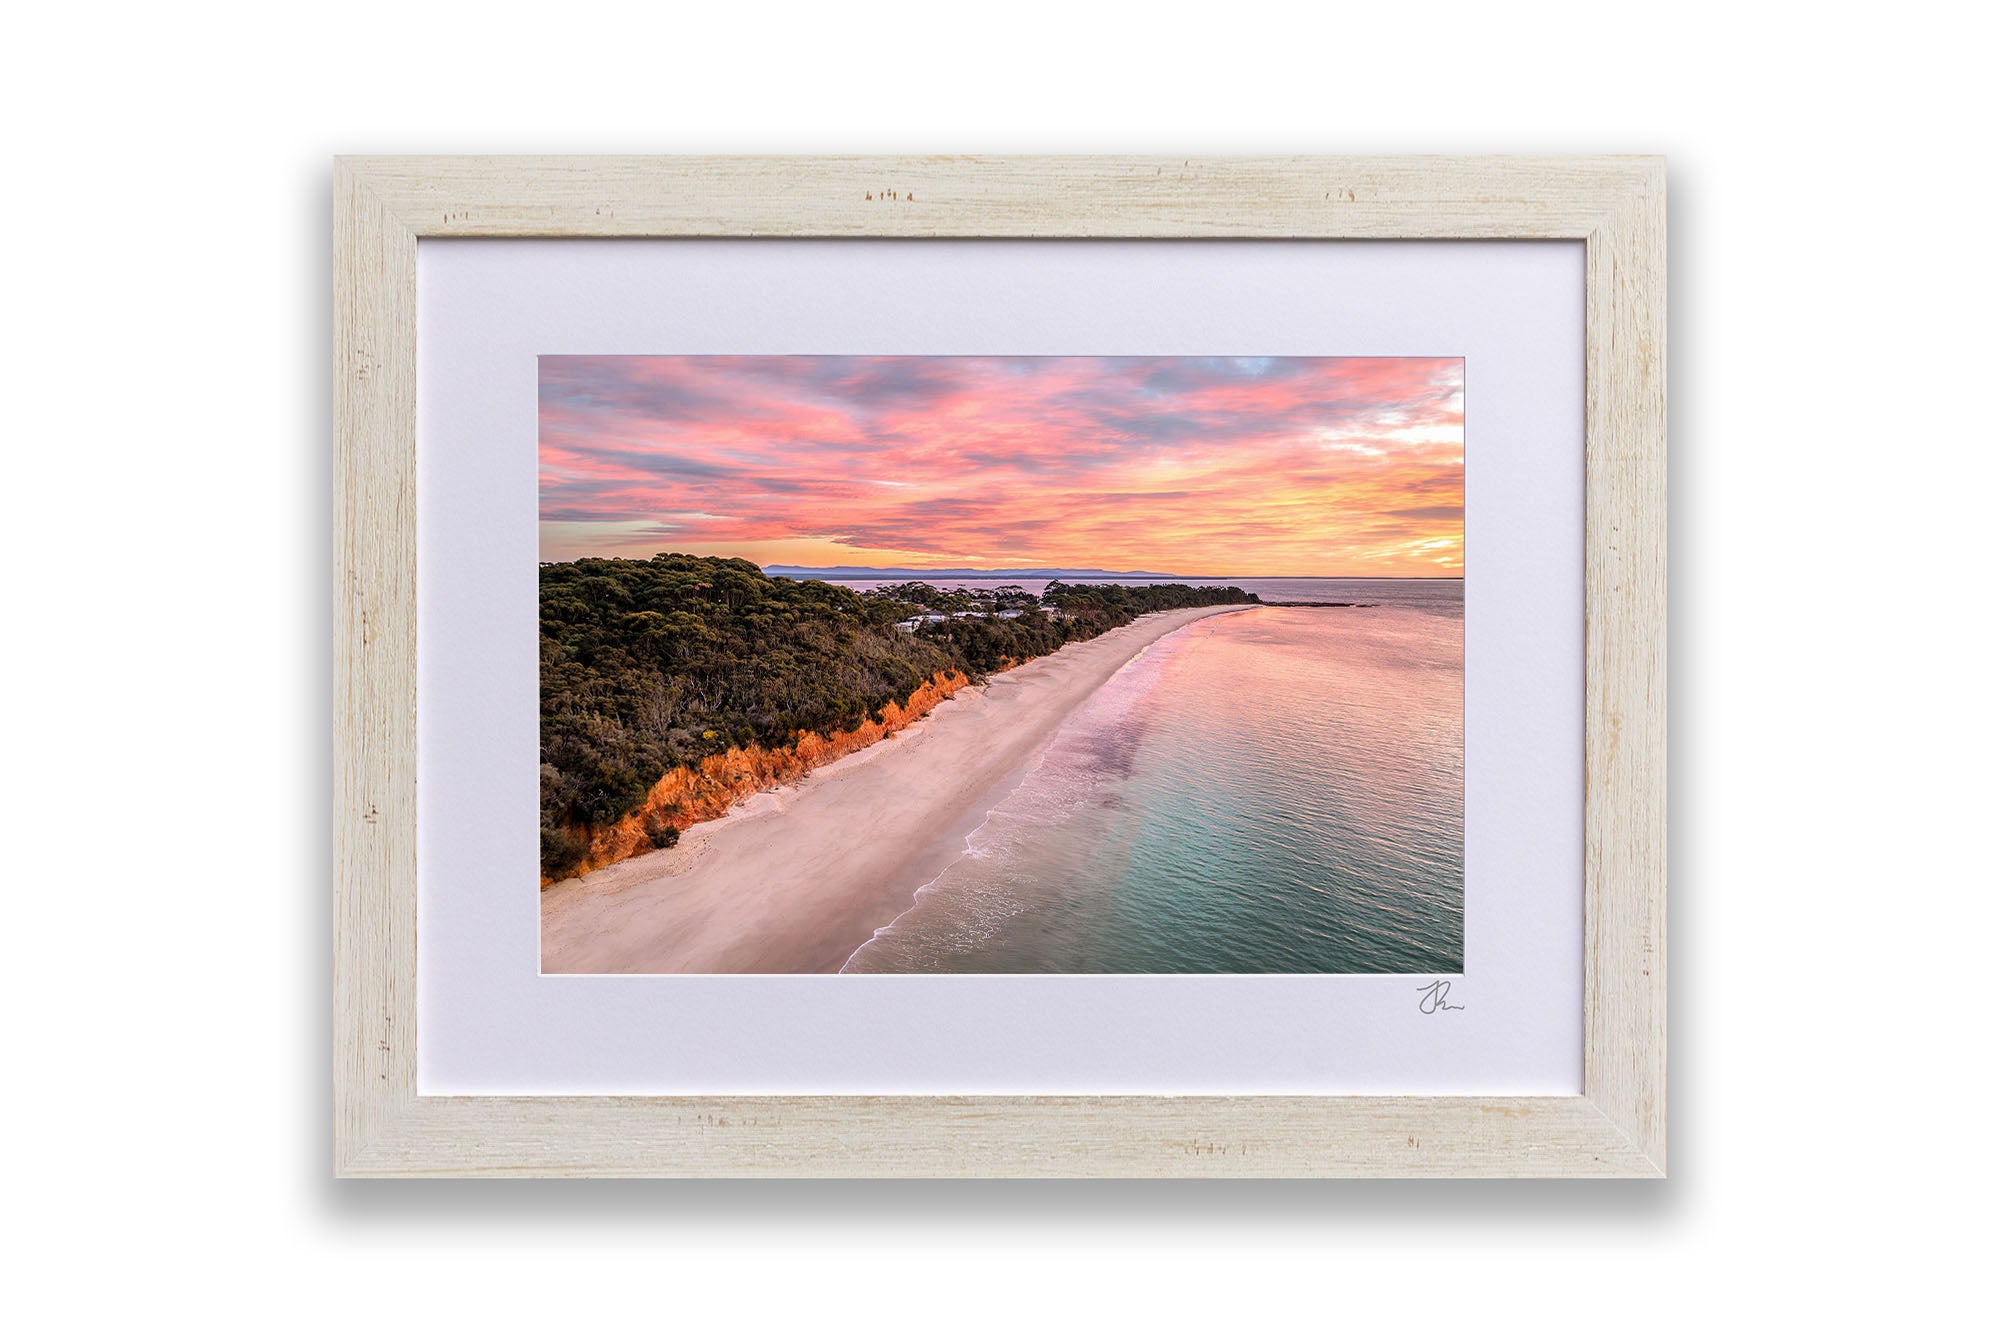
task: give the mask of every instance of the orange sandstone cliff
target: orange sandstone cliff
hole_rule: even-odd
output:
[[[852,754],[898,731],[927,714],[934,706],[972,684],[962,672],[942,672],[916,689],[902,706],[891,702],[881,709],[881,721],[866,720],[855,729],[825,736],[801,731],[790,746],[768,749],[755,744],[704,758],[698,766],[682,766],[669,771],[654,785],[639,808],[610,825],[587,830],[589,847],[575,874],[581,875],[655,848],[667,830],[683,831],[696,823],[720,817],[744,797],[800,779],[811,770]],[[556,882],[544,876],[542,887]]]

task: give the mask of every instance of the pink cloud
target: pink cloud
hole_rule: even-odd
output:
[[[1211,573],[1459,573],[1462,567],[1463,365],[1455,358],[544,357],[541,362],[540,466],[545,558],[678,550],[805,562],[883,563],[880,557],[941,563],[1102,565]]]

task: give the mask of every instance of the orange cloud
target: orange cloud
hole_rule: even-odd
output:
[[[1194,575],[1460,575],[1463,568],[1463,361],[1431,358],[543,357],[540,364],[540,468],[543,559],[669,551],[744,556],[762,563],[1141,568]]]

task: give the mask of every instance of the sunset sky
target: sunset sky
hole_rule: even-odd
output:
[[[566,560],[586,555],[646,557],[661,551],[737,556],[768,564],[987,568],[1065,566],[1207,575],[1460,575],[1463,571],[1463,362],[1457,358],[741,357],[542,356],[539,375],[541,559]]]

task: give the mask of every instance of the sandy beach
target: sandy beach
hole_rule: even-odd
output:
[[[940,704],[921,721],[786,788],[754,795],[720,819],[694,826],[673,849],[650,853],[551,887],[542,894],[543,971],[550,973],[784,973],[836,971],[873,933],[909,907],[915,891],[961,854],[965,838],[1021,777],[1064,719],[1144,647],[1200,618],[1250,609],[1229,604],[1157,613],[1007,672]]]

